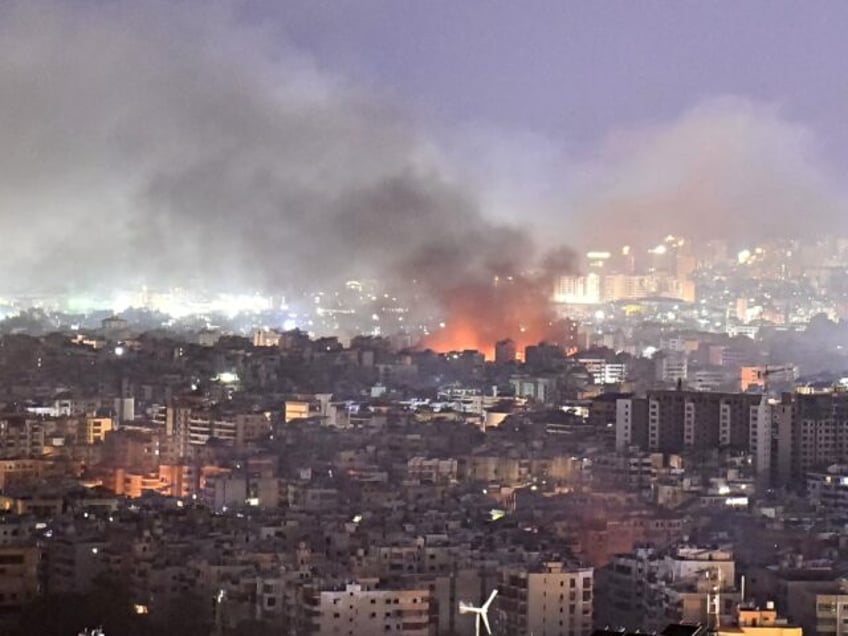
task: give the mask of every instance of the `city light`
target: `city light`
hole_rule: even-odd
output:
[[[504,635],[848,636],[848,356],[848,208],[842,176],[848,166],[844,84],[848,6],[837,3],[703,3],[315,2],[12,2],[0,3],[0,247],[0,634],[115,634]]]
[[[218,374],[214,379],[219,382],[225,384],[231,384],[239,382],[239,376],[234,372],[226,371]]]

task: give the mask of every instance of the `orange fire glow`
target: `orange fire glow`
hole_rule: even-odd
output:
[[[468,284],[450,289],[443,295],[442,306],[446,316],[445,325],[423,340],[422,346],[441,352],[473,349],[482,352],[488,360],[494,359],[495,343],[508,337],[515,342],[517,351],[522,355],[525,347],[546,340],[556,341],[555,319],[549,299],[547,286],[526,278],[516,278],[511,281],[487,285],[477,284]]]

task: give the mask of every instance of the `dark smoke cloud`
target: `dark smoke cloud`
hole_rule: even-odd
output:
[[[225,4],[212,7],[160,2],[77,3],[20,1],[0,7],[0,219],[0,289],[83,289],[98,285],[201,285],[220,290],[244,286],[276,290],[296,281],[307,288],[365,275],[423,279],[434,297],[455,285],[488,282],[495,273],[517,271],[533,252],[524,233],[485,220],[473,196],[453,180],[429,143],[386,102],[317,69],[269,34],[240,22]]]
[[[500,275],[488,283],[458,280],[438,288],[438,300],[448,319],[447,327],[437,330],[423,341],[423,345],[440,351],[449,350],[476,349],[493,358],[495,342],[507,338],[513,339],[520,352],[529,345],[534,345],[544,341],[564,346],[565,329],[550,300],[556,277],[578,271],[577,255],[569,248],[561,247],[546,252],[540,262],[532,271],[521,270],[514,274]]]
[[[735,98],[707,101],[672,122],[613,135],[592,161],[577,160],[533,136],[504,137],[480,132],[449,160],[383,97],[319,69],[270,32],[244,22],[230,4],[166,2],[13,0],[0,7],[0,291],[187,285],[219,290],[313,288],[360,276],[387,278],[399,286],[417,280],[418,293],[449,310],[448,325],[460,324],[489,342],[531,325],[534,338],[550,323],[550,276],[573,268],[573,259],[547,261],[534,245],[574,244],[594,248],[654,242],[669,233],[701,238],[785,236],[844,231],[845,199],[822,168],[818,141],[807,128],[786,120],[776,108]],[[511,285],[492,286],[496,277],[514,277]],[[532,227],[536,236],[514,227]]]

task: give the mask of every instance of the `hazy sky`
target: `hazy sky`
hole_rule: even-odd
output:
[[[533,0],[518,2],[482,0],[430,0],[421,2],[389,0],[289,0],[277,3],[253,3],[254,13],[270,17],[300,48],[315,56],[322,66],[396,93],[421,115],[442,123],[484,124],[541,133],[580,153],[612,129],[668,121],[704,99],[731,94],[779,105],[784,117],[801,120],[823,135],[829,153],[848,160],[848,130],[845,115],[848,110],[848,42],[848,3],[836,1],[809,2],[768,0],[686,2]]]
[[[845,64],[848,2],[729,1],[691,2],[538,0],[515,2],[477,0],[410,2],[359,0],[324,2],[297,1],[249,4],[253,18],[264,19],[325,70],[350,78],[400,103],[439,143],[460,174],[476,188],[488,214],[511,222],[517,218],[538,228],[543,240],[596,244],[629,240],[623,233],[610,238],[610,225],[593,222],[599,213],[617,229],[636,219],[647,236],[664,233],[667,217],[679,218],[674,231],[706,236],[719,226],[746,242],[759,232],[793,235],[805,229],[802,217],[816,233],[839,230],[846,211],[841,175],[848,167],[848,68]],[[665,172],[681,175],[654,188],[654,179]],[[701,155],[712,155],[706,167]]]
[[[296,281],[312,286],[360,275],[424,279],[437,294],[448,283],[488,280],[494,272],[524,271],[553,247],[614,248],[624,243],[648,245],[669,233],[750,242],[767,235],[845,233],[848,205],[841,176],[848,164],[848,134],[842,120],[848,94],[843,51],[848,3],[722,2],[403,0],[5,0],[0,12],[0,289],[158,283],[277,287]]]

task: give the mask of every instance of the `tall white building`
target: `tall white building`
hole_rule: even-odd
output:
[[[590,273],[585,275],[568,275],[559,277],[556,283],[554,291],[554,298],[555,302],[574,304],[595,304],[601,302],[601,280],[599,275],[595,273]]]
[[[578,358],[578,362],[585,367],[592,376],[594,384],[599,385],[620,383],[626,381],[627,371],[627,367],[626,363],[618,362],[609,362],[602,358]]]

